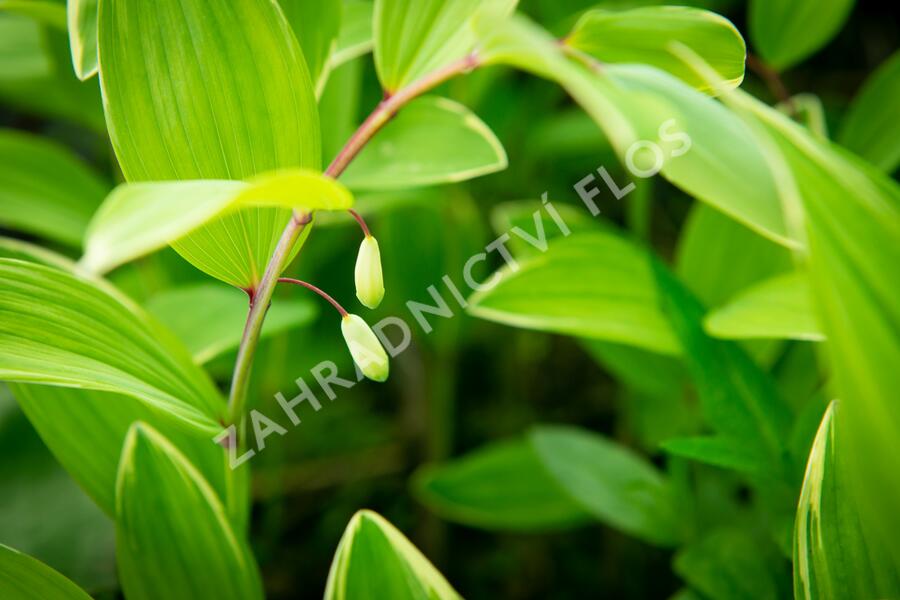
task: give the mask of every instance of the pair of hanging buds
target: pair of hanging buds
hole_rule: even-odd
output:
[[[349,313],[327,293],[309,283],[289,278],[282,278],[278,281],[300,285],[315,292],[331,303],[342,316],[341,328],[343,336],[354,361],[364,375],[373,381],[384,382],[389,376],[389,360],[386,352],[375,334],[365,321],[357,315]],[[379,246],[376,239],[372,236],[365,222],[360,215],[351,210],[350,214],[357,220],[364,234],[364,238],[360,246],[354,273],[357,299],[367,308],[374,309],[379,306],[384,296],[384,286]]]

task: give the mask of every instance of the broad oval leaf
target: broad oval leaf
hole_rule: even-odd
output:
[[[896,102],[900,95],[900,50],[888,59],[872,74],[851,104],[838,137],[838,141],[887,173],[892,173],[900,164],[900,103]]]
[[[680,348],[668,323],[659,309],[659,301],[647,251],[613,233],[598,232],[574,235],[570,238],[551,242],[547,252],[520,262],[517,269],[506,268],[492,278],[495,282],[489,289],[477,292],[470,298],[469,312],[478,317],[514,326],[623,343],[666,354],[679,354]]]
[[[192,363],[188,354],[169,333],[104,284],[80,278],[59,269],[12,259],[0,259],[0,379],[26,383],[38,383],[119,393],[132,396],[187,429],[214,434],[219,431],[218,421],[224,410],[224,402],[206,375]]]
[[[508,163],[504,148],[489,127],[465,107],[455,102],[440,97],[424,97],[411,102],[373,139],[348,168],[340,180],[352,189],[371,191],[394,190],[463,181],[505,169]]]
[[[81,80],[87,80],[94,76],[98,70],[97,30],[98,24],[98,8],[99,0],[67,0],[67,20],[73,67],[77,76]]]
[[[342,600],[367,597],[397,600],[417,600],[426,598],[436,600],[460,600],[460,596],[428,560],[400,531],[378,514],[367,510],[357,512],[349,523],[339,544],[332,563],[325,592],[325,600]]]
[[[416,80],[462,58],[474,49],[478,40],[473,25],[479,18],[502,19],[514,10],[519,0],[375,0],[374,21],[375,64],[382,85],[388,93],[393,93]]]
[[[183,179],[244,179],[267,171],[298,167],[316,170],[320,167],[320,134],[313,87],[300,46],[275,2],[233,2],[225,0],[186,3],[179,0],[102,0],[99,13],[99,64],[109,132],[123,173],[129,182]],[[290,210],[265,208],[240,211],[210,224],[180,243],[176,249],[200,269],[220,279],[247,289],[255,287],[268,261],[272,244],[290,217]]]
[[[164,291],[150,299],[146,306],[147,310],[172,331],[185,345],[191,353],[196,363],[203,364],[239,346],[247,314],[247,295],[230,287],[212,283],[187,286]],[[317,306],[307,299],[280,299],[269,308],[261,334],[261,339],[310,323],[317,314]]]
[[[133,425],[126,438],[119,467],[116,490],[117,559],[123,590],[130,599],[161,599],[184,600],[205,597],[214,589],[216,598],[240,600],[263,599],[261,579],[255,561],[242,532],[235,531],[219,498],[201,474],[171,442],[146,424],[138,423]]]
[[[559,529],[584,523],[588,518],[587,513],[561,489],[542,464],[532,445],[526,439],[516,439],[492,444],[448,463],[427,467],[418,472],[413,481],[413,488],[419,500],[440,516],[452,521],[490,530],[535,531]]]
[[[109,185],[66,148],[44,138],[12,130],[0,130],[0,223],[5,227],[22,231],[75,247],[80,247],[88,223],[108,190]]]
[[[715,13],[695,8],[676,6],[652,6],[623,11],[596,9],[584,14],[565,40],[566,44],[605,63],[640,63],[652,65],[670,73],[694,87],[704,91],[712,91],[706,81],[670,52],[669,47],[673,42],[683,43],[705,58],[729,86],[738,86],[743,79],[746,48],[743,38],[731,22]]]
[[[589,431],[567,426],[538,426],[530,433],[529,438],[543,465],[561,487],[590,514],[604,523],[651,543],[666,546],[673,545],[682,540],[686,526],[684,515],[680,515],[674,491],[667,479],[648,462],[628,449]]]
[[[4,545],[0,544],[0,597],[16,600],[90,600],[90,596],[73,583],[52,569],[37,560]]]
[[[305,211],[322,210],[343,210],[352,207],[352,196],[340,183],[312,171],[296,169],[259,175],[246,182],[219,180],[206,180],[123,184],[115,189],[97,212],[89,227],[81,265],[89,271],[101,273],[170,244],[193,262],[202,261],[206,246],[193,243],[200,239],[215,240],[207,223],[222,223],[241,208],[260,206],[283,206]],[[243,229],[239,238],[228,240],[235,255],[242,253],[261,259],[272,255],[280,228],[269,230],[274,236],[266,239]],[[244,287],[247,280],[258,280],[262,273],[254,261],[249,263],[225,263],[217,267],[221,279],[237,287]],[[184,237],[199,229],[198,238]],[[250,272],[239,270],[241,266],[255,269]]]
[[[781,70],[788,68],[800,62],[817,51],[826,44],[838,33],[854,5],[856,0],[791,0],[787,2],[780,0],[751,0],[749,8],[749,22],[750,38],[760,55],[775,68]]]
[[[727,303],[708,314],[704,321],[705,330],[715,337],[731,339],[769,338],[814,341],[823,341],[824,337],[813,308],[808,276],[801,272],[793,272],[765,280],[742,291]]]

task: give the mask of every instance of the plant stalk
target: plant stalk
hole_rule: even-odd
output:
[[[239,424],[245,409],[253,360],[266,314],[279,277],[286,267],[292,250],[301,233],[311,219],[311,215],[296,212],[286,226],[257,288],[250,291],[251,305],[239,348],[230,390],[226,424]],[[477,56],[473,53],[414,82],[392,95],[387,95],[351,137],[326,170],[324,174],[337,179],[372,138],[379,131],[407,104],[415,98],[457,75],[469,72],[479,66]]]

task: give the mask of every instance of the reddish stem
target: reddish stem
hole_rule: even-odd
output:
[[[366,237],[370,237],[370,231],[365,221],[361,215],[353,209],[349,209],[348,211],[351,215],[356,220],[363,232]]]
[[[340,313],[342,317],[346,317],[348,314],[346,310],[331,296],[316,286],[307,282],[293,278],[281,277],[277,282],[284,283],[288,283],[298,285],[306,288],[314,292],[326,300]]]

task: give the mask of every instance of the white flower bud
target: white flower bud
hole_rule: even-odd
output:
[[[365,376],[374,381],[383,382],[389,377],[389,362],[388,357],[382,345],[372,330],[360,316],[348,314],[343,317],[341,325],[342,333],[353,359]]]
[[[359,251],[355,268],[355,281],[357,298],[365,306],[371,309],[377,308],[384,296],[384,287],[379,247],[376,239],[368,234],[362,242]]]

